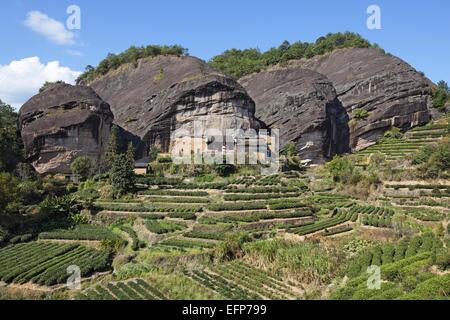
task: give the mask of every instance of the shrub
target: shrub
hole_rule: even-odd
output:
[[[449,95],[448,86],[444,85],[440,85],[433,89],[432,97],[432,101],[433,107],[438,109],[442,109],[445,107],[446,103],[449,99]]]
[[[331,161],[327,163],[325,167],[328,172],[332,178],[336,182],[341,182],[345,184],[350,183],[355,183],[361,180],[361,175],[354,165],[354,161],[352,161],[349,157],[335,156]]]
[[[230,211],[249,210],[264,209],[268,208],[265,202],[242,202],[244,203],[234,202],[236,203],[231,203],[213,204],[208,206],[208,209],[212,211]]]
[[[70,166],[72,173],[81,177],[82,181],[88,178],[92,175],[93,171],[93,165],[92,161],[89,157],[85,156],[80,156],[73,161]]]
[[[78,213],[79,209],[78,205],[74,197],[70,195],[59,197],[47,197],[44,201],[40,203],[39,207],[41,212],[45,214],[54,215],[67,215],[74,214]]]
[[[157,162],[160,163],[172,163],[172,157],[169,155],[158,155],[157,158]]]
[[[19,243],[28,242],[34,239],[35,237],[35,235],[31,234],[22,234],[24,235],[19,235],[12,238],[8,241],[12,244],[16,244]]]
[[[362,120],[368,117],[369,116],[369,112],[365,109],[361,108],[357,108],[352,111],[352,115],[353,119],[357,120]]]
[[[79,240],[121,240],[121,238],[115,234],[110,230],[106,227],[101,225],[94,225],[82,224],[78,225],[71,229],[63,229],[55,230],[48,232],[43,232],[39,234],[39,239],[56,239]]]
[[[224,242],[223,240],[215,250],[213,254],[215,259],[220,262],[227,261],[239,258],[243,256],[243,247],[244,243],[248,241],[248,234],[244,233],[233,233],[226,236]]]
[[[400,139],[404,136],[403,135],[400,129],[396,127],[394,127],[384,133],[384,138],[391,139]]]
[[[220,176],[225,177],[230,175],[236,172],[236,168],[234,165],[230,164],[218,164],[214,166],[214,171]]]
[[[168,217],[173,218],[178,218],[186,220],[195,220],[196,218],[196,214],[192,212],[170,212],[168,215]]]
[[[175,222],[164,220],[147,220],[145,224],[147,229],[151,232],[159,234],[169,233],[177,231],[182,230],[187,227],[186,226],[186,225],[182,223]]]
[[[17,203],[20,198],[19,180],[10,173],[0,173],[0,211],[4,210],[11,206],[12,203]]]

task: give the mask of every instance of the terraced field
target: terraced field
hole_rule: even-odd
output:
[[[299,289],[284,282],[280,279],[268,273],[241,262],[233,262],[224,264],[212,269],[186,271],[186,275],[206,288],[218,293],[226,299],[235,300],[243,300],[266,299],[275,300],[280,299],[282,300],[298,298]]]
[[[76,298],[80,300],[162,300],[166,299],[162,293],[143,279],[134,279],[130,280],[117,282],[110,282],[106,284],[100,284],[79,294]]]
[[[368,157],[375,154],[380,153],[386,156],[386,160],[393,161],[404,159],[408,156],[417,152],[422,148],[433,143],[436,143],[449,134],[449,126],[446,118],[422,127],[415,128],[407,132],[402,139],[390,139],[385,142],[379,143],[363,150],[357,153],[361,162],[362,163],[366,162]]]
[[[398,244],[388,244],[376,246],[359,254],[349,266],[347,273],[352,279],[333,293],[332,298],[337,299],[364,299],[377,300],[392,299],[412,300],[416,299],[447,300],[450,292],[450,273],[435,273],[428,271],[433,264],[439,265],[448,263],[442,242],[432,232],[409,240],[405,239]],[[367,287],[368,276],[366,271],[369,266],[376,266],[381,267],[381,274],[383,282],[378,290],[372,290]]]
[[[80,266],[81,276],[85,276],[97,271],[108,270],[111,260],[110,252],[106,251],[101,251],[75,244],[65,244],[49,243],[31,242],[29,243],[19,244],[10,246],[0,249],[0,279],[5,282],[23,284],[29,282],[41,285],[49,286],[65,282],[69,275],[66,269],[72,265]]]
[[[172,178],[140,178],[139,191],[120,200],[96,200],[89,223],[76,224],[68,228],[56,228],[35,234],[20,236],[16,242],[26,242],[0,248],[0,279],[10,284],[51,286],[64,283],[68,277],[67,266],[75,264],[81,266],[83,278],[101,271],[108,272],[84,282],[81,294],[67,293],[71,299],[103,300],[147,300],[189,297],[223,299],[302,299],[312,292],[317,295],[312,286],[322,289],[333,298],[355,298],[365,294],[372,298],[413,296],[415,290],[430,285],[444,286],[446,280],[437,273],[420,280],[413,290],[403,290],[403,279],[397,280],[398,275],[417,275],[421,265],[428,274],[437,267],[429,260],[446,261],[439,251],[445,247],[442,241],[422,234],[440,224],[443,234],[449,227],[446,200],[450,187],[439,183],[405,183],[387,182],[375,192],[383,194],[366,201],[346,194],[342,190],[321,188],[317,191],[308,182],[309,177],[288,173],[266,177],[248,176],[233,178],[232,183],[188,183]],[[379,295],[369,295],[362,287],[366,268],[372,265],[380,265],[388,275]],[[390,239],[388,243],[369,242],[368,248],[354,255],[339,254],[334,257],[342,242],[369,237],[373,234]],[[351,279],[341,288],[325,290],[333,277],[339,278],[342,273]],[[410,233],[397,235],[398,222],[415,225]],[[270,266],[275,261],[279,262],[279,269]],[[348,268],[333,275],[340,268]]]

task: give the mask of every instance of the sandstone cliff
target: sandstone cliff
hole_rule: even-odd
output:
[[[205,128],[228,129],[240,129],[257,128],[261,125],[254,117],[255,108],[254,103],[241,86],[235,81],[215,72],[202,60],[192,57],[161,56],[139,60],[138,65],[127,64],[97,80],[89,84],[110,105],[115,117],[115,122],[126,130],[140,137],[148,145],[157,145],[164,153],[172,149],[174,143],[171,139],[171,134],[176,130],[182,128],[192,132],[194,120],[201,122]]]
[[[40,174],[51,173],[71,173],[70,164],[77,156],[87,155],[98,163],[103,154],[109,138],[110,129],[113,117],[108,104],[103,101],[91,88],[82,86],[73,86],[65,84],[57,84],[34,96],[21,107],[19,116],[22,137],[25,146],[26,158]]]
[[[347,152],[349,141],[348,116],[336,95],[334,87],[326,77],[314,71],[294,67],[289,69],[266,71],[240,78],[240,82],[254,100],[256,104],[256,116],[270,127],[280,129],[280,147],[284,148],[288,142],[294,142],[300,157],[304,160],[309,160],[313,163],[321,163],[335,154]]]
[[[377,49],[365,49],[347,48],[333,51],[329,54],[315,57],[309,60],[292,61],[291,66],[314,70],[328,77],[335,87],[340,100],[351,118],[355,109],[362,108],[368,111],[368,117],[364,119],[351,121],[350,130],[350,144],[353,150],[358,150],[374,143],[388,129],[393,126],[405,129],[426,123],[430,120],[431,88],[432,82],[401,59],[384,53]]]

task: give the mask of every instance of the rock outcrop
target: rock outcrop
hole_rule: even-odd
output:
[[[26,102],[20,110],[20,124],[22,138],[25,146],[26,158],[40,174],[53,173],[71,173],[70,164],[77,157],[83,155],[89,156],[98,163],[101,159],[108,141],[110,129],[113,119],[113,115],[108,104],[101,99],[91,88],[83,86],[75,86],[64,84],[57,84],[36,95]]]
[[[221,130],[228,129],[238,129],[259,128],[260,124],[254,117],[255,107],[254,103],[244,90],[237,82],[214,71],[202,60],[192,57],[161,56],[153,58],[147,58],[138,61],[137,65],[124,65],[117,70],[113,71],[89,84],[103,99],[109,103],[114,114],[116,123],[129,132],[140,137],[147,146],[156,145],[164,152],[170,151],[174,146],[175,141],[171,141],[171,134],[178,129],[186,129],[193,134],[194,120],[201,124],[207,129],[212,128]]]
[[[332,53],[306,60],[292,61],[291,66],[310,69],[325,75],[333,84],[340,100],[351,118],[355,109],[362,108],[368,111],[368,118],[350,121],[350,145],[353,150],[359,150],[372,144],[387,130],[393,126],[408,129],[415,126],[427,123],[430,119],[431,92],[432,82],[401,59],[384,53],[377,49],[366,49],[346,48],[333,51]]]
[[[289,142],[294,142],[297,150],[302,159],[314,164],[323,162],[337,153],[343,153],[348,151],[349,141],[348,116],[336,95],[334,87],[326,77],[314,71],[293,67],[293,68],[261,72],[241,78],[240,82],[256,103],[256,117],[262,121],[271,128],[276,128],[280,130],[280,149],[284,148]]]

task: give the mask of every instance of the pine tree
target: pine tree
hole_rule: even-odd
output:
[[[111,169],[113,165],[116,157],[120,154],[122,141],[121,140],[119,129],[115,124],[111,129],[110,135],[105,155],[105,160],[106,166]]]
[[[111,184],[118,190],[120,194],[124,194],[133,190],[135,185],[134,164],[130,159],[127,154],[117,154],[114,160],[110,173]]]
[[[129,161],[133,164],[134,164],[135,154],[135,149],[132,143],[133,142],[129,142],[126,154]]]

